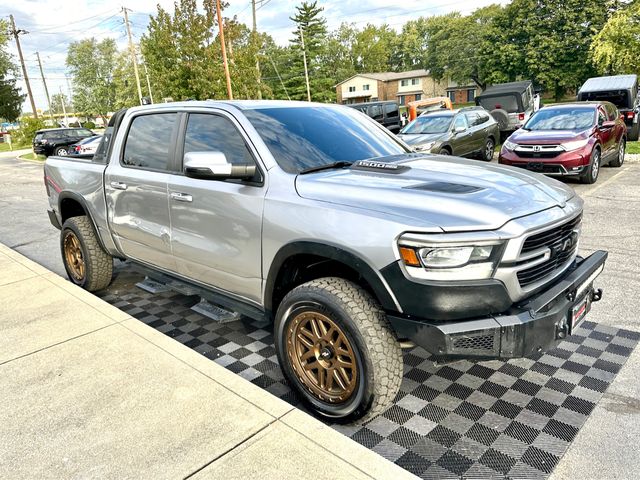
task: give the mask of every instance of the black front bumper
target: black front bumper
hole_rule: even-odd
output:
[[[435,323],[389,315],[389,320],[399,338],[411,340],[437,357],[457,357],[510,358],[523,357],[552,348],[568,335],[572,333],[572,315],[573,307],[585,301],[584,308],[589,311],[591,303],[600,299],[602,292],[593,288],[593,281],[602,270],[608,255],[606,251],[598,251],[585,259],[579,258],[565,276],[543,291],[528,299],[524,304],[513,307],[503,314],[463,321]]]

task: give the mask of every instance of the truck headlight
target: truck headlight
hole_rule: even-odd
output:
[[[429,142],[423,144],[417,145],[413,147],[414,151],[419,152],[427,152],[431,150],[435,144],[437,142]]]
[[[403,262],[408,273],[414,277],[429,280],[472,280],[487,279],[492,277],[499,262],[503,251],[504,242],[495,242],[475,245],[450,245],[400,246],[399,248]]]

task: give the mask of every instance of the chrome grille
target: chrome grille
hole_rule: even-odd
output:
[[[523,288],[533,284],[551,275],[557,270],[563,267],[575,255],[578,245],[573,236],[575,231],[579,230],[581,222],[581,214],[573,219],[561,225],[537,234],[531,236],[526,239],[521,250],[521,256],[527,254],[537,251],[541,251],[541,257],[545,251],[550,252],[548,260],[517,272],[517,277],[521,287]]]

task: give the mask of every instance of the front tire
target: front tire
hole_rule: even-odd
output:
[[[593,149],[590,162],[585,173],[581,176],[581,182],[585,184],[594,184],[597,180],[599,173],[601,165],[601,152],[599,146]]]
[[[60,242],[64,267],[70,280],[77,285],[91,292],[106,288],[111,282],[113,270],[113,258],[102,249],[99,243],[92,224],[87,216],[70,217],[64,222],[61,232]]]
[[[494,156],[495,150],[495,143],[493,139],[492,138],[488,138],[485,143],[481,158],[484,161],[488,162],[492,161]]]
[[[287,379],[310,409],[320,416],[341,422],[364,421],[385,411],[391,404],[398,392],[403,374],[403,360],[400,346],[393,333],[383,310],[367,291],[355,284],[342,278],[327,277],[311,281],[297,287],[287,294],[277,309],[274,332],[276,349],[280,365]]]

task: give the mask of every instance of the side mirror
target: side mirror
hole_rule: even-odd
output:
[[[466,128],[462,126],[457,126],[459,127],[454,127],[454,133],[461,133],[466,131],[467,130]]]
[[[612,128],[616,126],[616,122],[614,121],[605,121],[599,126],[602,128],[607,129]]]
[[[210,152],[189,152],[184,155],[184,172],[187,177],[200,179],[211,180],[242,179],[246,180],[254,177],[256,173],[256,165],[233,165],[227,161],[226,156],[221,152],[212,151]]]

